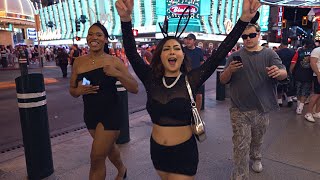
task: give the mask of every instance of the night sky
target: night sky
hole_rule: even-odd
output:
[[[302,18],[303,16],[307,16],[308,12],[309,14],[310,8],[299,8],[285,7],[284,12],[284,18],[287,19],[287,22],[292,22],[293,24],[295,13],[295,9],[297,9],[296,19],[296,23],[298,26],[302,26],[301,23]],[[305,27],[307,28],[311,28],[312,26],[311,22],[309,20],[308,25],[308,26]]]

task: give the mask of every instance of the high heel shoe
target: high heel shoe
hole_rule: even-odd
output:
[[[123,179],[126,179],[127,177],[127,168],[123,177]]]

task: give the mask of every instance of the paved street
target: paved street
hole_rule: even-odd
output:
[[[264,180],[315,180],[320,179],[320,120],[313,124],[304,120],[302,116],[295,115],[294,108],[283,107],[279,112],[273,113],[263,148],[264,156],[263,162],[264,170],[261,174],[250,173],[251,179]],[[83,127],[82,112],[82,100],[73,98],[68,93],[68,79],[60,78],[60,70],[53,66],[44,67],[43,73],[46,78],[55,78],[59,82],[46,84],[49,120],[51,132],[55,136],[51,138],[55,173],[49,179],[73,180],[87,180],[89,168],[89,153],[92,141],[86,129],[78,128]],[[213,75],[206,84],[205,110],[201,113],[207,124],[208,139],[203,143],[199,144],[200,158],[198,173],[196,179],[203,180],[228,180],[232,167],[232,136],[228,110],[228,99],[221,101],[215,101],[215,75]],[[145,103],[145,93],[140,83],[140,95],[129,95],[130,127],[131,142],[120,146],[123,158],[128,168],[128,179],[135,180],[159,180],[153,168],[149,153],[149,142],[151,127],[150,117],[144,109]],[[16,104],[15,89],[0,89],[1,106],[0,110],[1,118],[1,142],[11,141],[11,146],[20,141],[21,132],[19,119]],[[23,147],[0,153],[0,179],[11,180],[18,180],[23,179],[27,176]],[[107,179],[112,179],[116,173],[115,168],[107,161],[108,168]],[[7,78],[18,74],[20,71],[6,71]],[[16,143],[9,138],[18,138]],[[3,79],[4,71],[0,71]],[[37,68],[32,71],[39,71]]]
[[[56,66],[54,62],[45,63],[44,69],[40,69],[37,65],[30,65],[29,73],[42,73],[48,82],[45,86],[47,95],[47,99],[48,117],[51,135],[53,137],[72,131],[75,129],[84,128],[85,126],[83,122],[83,107],[82,98],[73,98],[69,93],[69,79],[62,78],[61,70]],[[16,93],[14,79],[20,76],[20,70],[0,70],[0,116],[1,114],[0,123],[0,152],[4,152],[22,146],[22,136],[19,113],[17,105]],[[146,99],[145,88],[144,90],[143,86],[139,80],[139,92],[137,95],[128,93],[128,102],[129,114],[134,113],[145,109]],[[211,91],[215,89],[215,74],[207,81],[207,85],[206,87],[207,91]],[[131,68],[129,68],[130,72],[135,76]],[[69,75],[70,73],[70,66],[69,68]]]
[[[320,150],[320,121],[314,124],[305,121],[302,116],[296,116],[292,108],[283,107],[279,112],[273,113],[263,148],[264,160],[263,158],[264,170],[261,174],[250,172],[251,179],[256,180],[316,180],[320,179],[320,158],[319,154]],[[202,114],[203,118],[206,119],[208,138],[204,143],[199,144],[200,158],[198,173],[196,177],[197,180],[228,180],[232,167],[232,144],[231,139],[232,135],[228,111],[228,100],[220,102],[215,100],[215,93],[212,91],[206,94],[206,107]],[[87,131],[83,129],[57,137],[51,139],[55,172],[50,179],[69,180],[87,180],[89,169],[89,154],[92,140]],[[149,150],[149,142],[151,126],[150,118],[145,110],[130,115],[130,130],[131,142],[120,146],[123,159],[128,168],[128,179],[133,180],[158,180],[150,159]],[[26,176],[26,168],[23,149],[21,148],[0,155],[0,179],[13,180],[24,179]],[[113,179],[116,174],[115,168],[111,166],[109,161],[107,161],[108,170],[106,179]]]

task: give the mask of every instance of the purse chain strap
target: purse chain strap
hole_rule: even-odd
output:
[[[196,107],[196,104],[194,100],[191,87],[188,81],[188,78],[186,74],[185,77],[186,84],[190,98],[191,102],[191,106],[194,107]]]

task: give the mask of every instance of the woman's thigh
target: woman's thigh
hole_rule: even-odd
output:
[[[89,130],[90,134],[92,135],[94,140],[93,141],[91,153],[93,155],[102,155],[106,157],[107,157],[111,150],[114,144],[117,139],[120,132],[118,131],[120,130],[105,130],[102,124],[103,123],[98,123],[98,124],[95,130]]]

